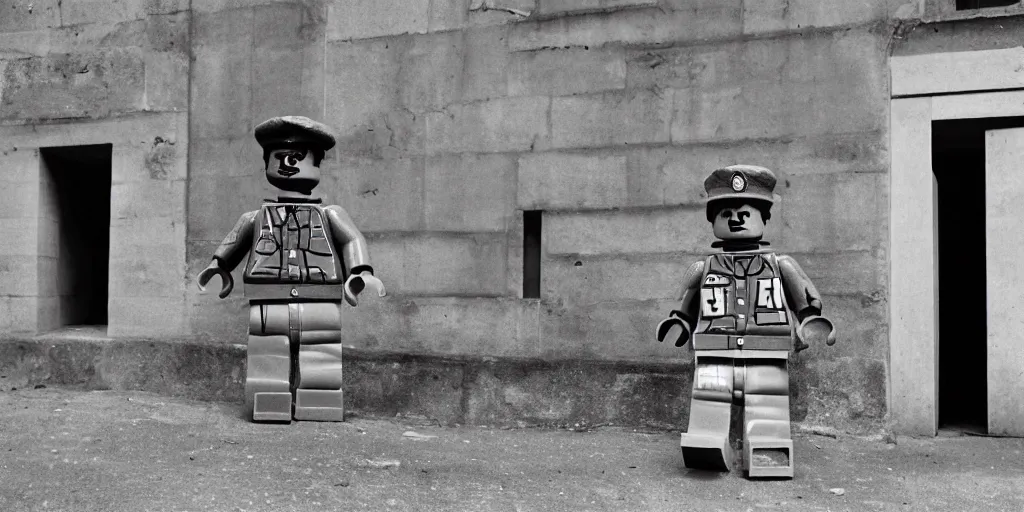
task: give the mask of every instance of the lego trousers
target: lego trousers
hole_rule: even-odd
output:
[[[246,386],[246,403],[255,421],[291,421],[294,412],[294,418],[300,420],[343,421],[342,372],[342,351],[340,327],[340,302],[322,301],[321,302],[251,303],[250,310]]]
[[[716,454],[713,467],[725,469],[729,463],[728,439],[731,421],[731,408],[734,403],[743,406],[743,424],[744,464],[751,472],[751,476],[791,476],[792,445],[790,431],[788,359],[740,359],[702,356],[698,354],[689,419],[688,430],[683,436],[684,459],[689,447],[696,448],[689,457],[696,467],[705,466],[700,449],[714,447],[722,454],[720,459]],[[767,451],[782,450],[787,470],[781,468],[764,470],[751,465],[760,447]]]

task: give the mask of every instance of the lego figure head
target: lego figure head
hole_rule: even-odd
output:
[[[705,181],[704,185],[708,196],[706,208],[707,220],[712,223],[715,238],[726,241],[739,240],[759,240],[763,235],[765,226],[771,216],[770,210],[776,199],[773,193],[776,182],[774,174],[768,168],[746,165],[734,165],[715,170]]]
[[[320,166],[326,151],[334,146],[335,139],[328,126],[301,116],[285,116],[270,119],[258,125],[255,129],[255,137],[263,149],[266,174],[268,181],[281,191],[309,195],[320,181]]]

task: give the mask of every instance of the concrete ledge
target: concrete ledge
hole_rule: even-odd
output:
[[[674,429],[685,425],[693,365],[625,362],[524,360],[386,353],[346,348],[344,364],[344,386],[347,411],[355,415],[373,417],[409,417],[445,425],[550,426],[589,427],[597,425]],[[242,402],[245,371],[245,346],[182,340],[111,339],[101,336],[63,332],[59,334],[0,338],[0,390],[58,386],[86,389],[146,391],[200,400]]]

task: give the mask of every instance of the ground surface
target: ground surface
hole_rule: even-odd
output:
[[[897,440],[896,446],[880,440],[796,434],[796,478],[791,481],[748,481],[739,474],[711,474],[683,469],[676,434],[603,429],[598,431],[500,430],[476,427],[450,428],[357,419],[338,424],[253,425],[239,416],[239,405],[189,401],[144,393],[39,389],[0,394],[0,510],[101,510],[105,511],[260,510],[465,510],[508,511],[543,510],[756,510],[925,510],[958,511],[975,510],[1024,511],[1024,440],[969,437]]]

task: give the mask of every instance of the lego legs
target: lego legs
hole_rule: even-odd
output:
[[[300,420],[331,421],[343,421],[344,417],[342,382],[342,350],[340,328],[340,302],[316,302],[289,305],[295,309],[300,322],[298,357],[298,370],[296,378],[295,405],[295,419]]]
[[[286,305],[276,304],[251,304],[250,309],[249,336],[247,355],[247,370],[245,386],[246,412],[255,421],[281,421],[290,422],[292,417],[290,379],[292,368],[292,361],[288,328],[288,311]]]
[[[790,432],[789,398],[787,360],[756,359],[747,361],[745,372],[744,415],[744,461],[750,477],[793,477],[793,445]]]
[[[698,357],[690,411],[688,430],[681,435],[681,445],[684,463],[688,468],[728,471],[732,460],[732,451],[729,444],[730,415],[733,398],[734,363],[731,359]]]
[[[292,421],[294,400],[294,418],[298,420],[342,421],[344,412],[341,385],[342,371],[339,302],[309,302],[305,303],[253,303],[250,308],[249,344],[247,357],[246,396],[246,407],[254,421]]]

